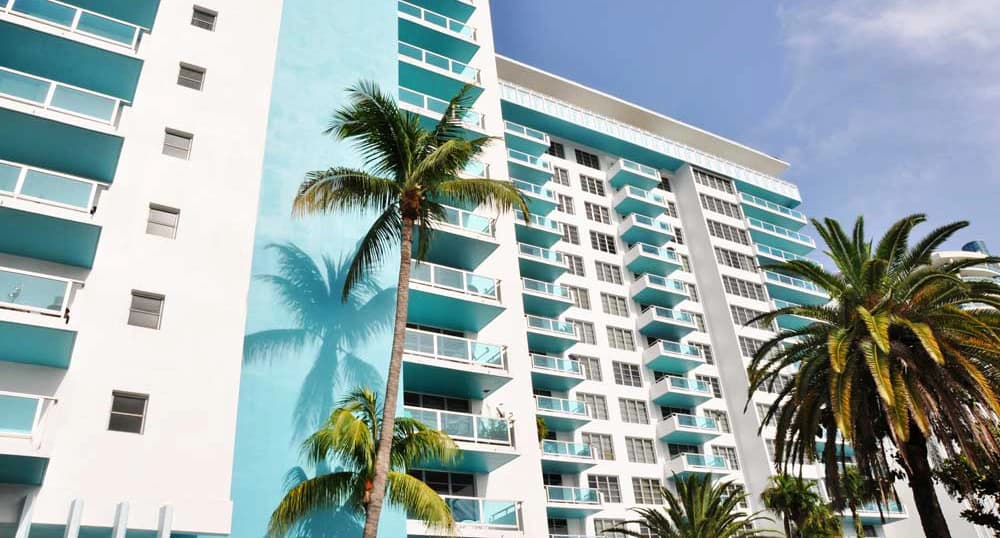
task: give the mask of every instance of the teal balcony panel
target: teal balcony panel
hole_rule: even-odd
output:
[[[432,130],[436,128],[448,106],[448,101],[402,86],[398,90],[398,94],[400,106],[403,110],[417,115],[422,127],[428,130]],[[485,116],[474,110],[467,110],[465,114],[461,119],[461,128],[458,134],[466,139],[474,139],[487,136],[486,131]]]
[[[9,268],[0,266],[0,315],[11,316],[10,320],[17,321],[23,320],[28,323],[59,327],[69,318],[69,309],[78,283],[72,280],[49,275]]]
[[[552,356],[532,353],[530,356],[532,365],[531,374],[533,388],[562,392],[566,392],[582,382],[585,378],[579,361]]]
[[[808,218],[801,212],[784,206],[758,196],[744,192],[740,194],[743,211],[747,216],[766,221],[791,230],[798,230],[808,224]]]
[[[453,207],[445,206],[444,220],[433,221],[432,241],[426,257],[429,262],[470,270],[479,266],[498,246],[495,236],[495,219]],[[414,239],[416,245],[419,240],[420,230],[416,230]]]
[[[758,262],[763,268],[773,264],[796,260],[809,260],[806,257],[760,243],[755,244],[757,254]]]
[[[524,277],[548,282],[552,282],[568,270],[561,253],[524,243],[518,243],[520,273]]]
[[[772,298],[797,304],[818,305],[826,304],[829,300],[829,296],[817,286],[811,282],[772,271],[764,271],[765,281],[769,294]]]
[[[562,239],[562,229],[559,223],[553,220],[532,213],[528,218],[519,210],[515,210],[515,226],[516,238],[520,242],[547,248],[552,246]]]
[[[111,184],[115,174],[123,141],[120,137],[74,126],[31,115],[0,108],[0,159]]]
[[[409,307],[407,313],[409,323],[473,332],[478,332],[501,313],[504,308],[500,301],[499,280],[464,271],[425,262],[418,262],[414,260],[411,266]]]
[[[668,375],[663,377],[654,384],[651,392],[653,401],[658,405],[664,406],[690,408],[701,404],[714,397],[711,388],[706,382],[690,378]]]
[[[404,384],[407,391],[438,394],[463,398],[480,399],[504,385],[511,379],[507,363],[506,347],[498,345],[408,328],[405,332],[403,374]]]
[[[615,209],[620,215],[639,214],[654,218],[663,214],[667,206],[667,202],[662,191],[658,189],[645,190],[627,185],[614,194],[613,203]]]
[[[714,476],[723,476],[729,474],[731,471],[724,457],[690,453],[683,453],[675,456],[667,463],[667,474],[668,478],[675,476],[678,478],[683,478],[691,474],[710,474]]]
[[[674,239],[673,231],[669,223],[643,215],[633,213],[624,218],[619,225],[619,234],[626,243],[644,243],[656,246],[662,246]]]
[[[807,235],[748,216],[747,220],[751,237],[756,243],[760,243],[799,255],[804,255],[815,249],[815,242]]]
[[[655,306],[650,306],[640,314],[637,323],[640,333],[647,336],[669,340],[677,340],[696,330],[697,326],[689,313]]]
[[[401,85],[415,91],[448,101],[467,84],[472,84],[469,94],[474,102],[483,92],[479,70],[466,64],[400,40],[398,44],[399,64],[399,78]]]
[[[440,14],[459,21],[466,22],[476,9],[476,5],[474,0],[407,0],[412,4],[426,9],[435,11]]]
[[[862,522],[867,525],[879,525],[886,524],[906,519],[909,517],[904,507],[894,500],[891,500],[879,506],[878,503],[872,502],[866,503],[858,508],[857,513]],[[848,519],[852,517],[850,510],[846,510],[841,513],[841,517]]]
[[[41,457],[0,454],[0,483],[34,486],[42,485],[49,461],[48,457]]]
[[[683,375],[699,366],[706,364],[705,360],[700,348],[673,341],[660,340],[655,342],[644,350],[643,357],[645,365],[653,371]]]
[[[684,414],[674,414],[660,422],[657,426],[657,438],[667,443],[677,444],[700,445],[715,439],[722,434],[717,421],[711,418]]]
[[[551,179],[553,171],[552,166],[547,159],[510,148],[508,148],[508,168],[511,177],[516,177],[523,180],[540,185],[543,185]]]
[[[100,125],[115,128],[121,111],[125,103],[117,98],[15,70],[0,66],[0,97],[30,106],[32,112],[44,111],[52,114],[54,119],[59,120],[77,118],[95,122]]]
[[[527,338],[530,349],[545,353],[561,354],[579,341],[573,324],[555,319],[531,315],[527,315]]]
[[[92,267],[101,231],[99,226],[83,223],[78,221],[52,217],[35,213],[0,206],[0,230],[15,230],[19,233],[8,233],[0,234],[0,252],[86,268]]]
[[[403,0],[398,0],[399,28],[399,40],[404,41],[464,63],[468,63],[480,48],[477,40],[476,29],[465,23]]]
[[[66,369],[69,365],[76,339],[76,331],[66,328],[60,328],[57,323],[51,322],[41,325],[23,321],[9,321],[5,319],[0,322],[0,361],[4,361]]]
[[[684,282],[678,280],[668,279],[661,276],[646,273],[632,283],[630,289],[631,296],[637,303],[660,306],[670,308],[689,298],[688,290]]]
[[[540,185],[512,178],[512,182],[514,185],[523,196],[528,206],[529,211],[534,215],[544,216],[549,214],[557,207],[558,203],[554,191]]]
[[[96,211],[99,194],[105,189],[105,184],[86,179],[8,161],[0,160],[0,203],[28,211],[53,215],[62,215],[74,217],[85,221],[91,219],[91,215]]]
[[[815,322],[815,319],[797,315],[782,315],[777,318],[777,324],[781,329],[792,330],[797,330],[805,327]],[[776,299],[773,300],[774,308],[776,309],[799,306],[799,305]]]
[[[589,422],[591,418],[585,404],[581,401],[544,396],[535,396],[536,404],[536,414],[544,419],[547,427],[554,431],[573,431]]]
[[[607,173],[610,184],[617,189],[620,189],[627,185],[633,186],[645,190],[656,188],[660,183],[660,176],[658,171],[654,168],[625,159],[617,159],[611,166]]]
[[[515,530],[521,528],[520,514],[517,501],[443,495],[441,496],[450,509],[454,520],[460,526],[467,525],[471,527],[480,529]]]
[[[574,304],[569,289],[560,285],[522,277],[524,311],[529,314],[552,318],[560,315]]]
[[[459,413],[414,407],[404,407],[404,416],[418,420],[429,428],[447,433],[459,447],[459,457],[454,461],[447,463],[436,460],[421,461],[415,465],[421,468],[448,470],[475,473],[491,472],[519,456],[514,449],[511,425],[506,420],[463,413]]]
[[[507,147],[526,154],[538,157],[545,153],[548,149],[550,145],[550,139],[544,132],[509,121],[505,121],[505,142]]]
[[[553,440],[543,440],[541,445],[542,453],[542,468],[544,473],[569,474],[576,474],[584,471],[596,465],[596,460],[591,446],[587,444]]]
[[[595,489],[560,486],[546,486],[547,505],[546,510],[549,518],[570,519],[584,518],[602,510],[603,506],[602,499],[599,491]]]
[[[40,24],[54,32],[66,33],[76,37],[84,38],[124,53],[134,53],[146,29],[139,25],[107,15],[105,8],[100,12],[79,6],[80,2],[69,3],[58,0],[5,0],[6,6],[3,11],[13,16]],[[111,7],[110,2],[97,6]],[[136,2],[136,4],[148,4],[148,2]],[[90,4],[85,0],[83,4]]]
[[[655,246],[642,243],[636,243],[625,253],[625,262],[628,269],[634,273],[648,273],[661,276],[667,276],[682,267],[680,259],[674,250],[668,248]]]
[[[61,0],[70,4],[148,29],[153,29],[160,0]]]

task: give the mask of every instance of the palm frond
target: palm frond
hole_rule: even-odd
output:
[[[350,503],[356,504],[356,475],[351,472],[335,472],[302,481],[287,492],[272,514],[269,522],[267,536],[273,538],[284,537],[311,513],[321,510],[335,509]]]

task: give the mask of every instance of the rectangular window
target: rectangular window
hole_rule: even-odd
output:
[[[684,415],[689,415],[693,414],[692,409],[683,407],[659,406],[660,408],[661,418],[665,420],[677,414]],[[660,372],[655,372],[656,381],[669,374],[665,374]]]
[[[555,141],[550,141],[550,145],[546,152],[548,154],[556,157],[561,159],[565,159],[565,149],[563,144]]]
[[[614,460],[615,456],[612,436],[607,434],[587,433],[582,433],[581,438],[582,442],[590,446],[595,458],[603,460]]]
[[[607,224],[611,224],[610,212],[609,208],[587,202],[585,202],[585,210],[587,218],[592,221]]]
[[[702,449],[701,445],[693,445],[669,443],[668,446],[668,450],[671,457],[683,453],[702,454]]]
[[[714,197],[703,194],[699,194],[702,207],[707,210],[727,216],[736,219],[742,219],[743,215],[739,205]]]
[[[710,344],[704,344],[700,343],[690,342],[690,346],[691,345],[700,349],[705,360],[706,364],[715,364],[712,348]]]
[[[171,129],[166,129],[162,151],[162,154],[183,159],[189,159],[192,147],[193,139],[194,135]]]
[[[734,323],[741,326],[748,326],[763,330],[771,330],[763,321],[759,320],[749,325],[747,325],[748,322],[758,316],[765,313],[740,306],[730,305],[730,308]]]
[[[673,229],[675,240],[676,245],[684,245],[685,241],[682,227],[674,226]]]
[[[717,398],[722,398],[721,384],[718,378],[714,376],[704,375],[696,375],[696,379],[703,382],[707,383],[710,387],[714,397]]]
[[[150,235],[154,235],[171,239],[175,239],[179,218],[179,210],[159,205],[150,204],[147,222],[146,233]]]
[[[667,192],[672,192],[672,189],[669,178],[661,176],[660,181],[659,188]]]
[[[576,162],[581,165],[600,170],[599,156],[576,148],[575,152]]]
[[[639,366],[632,364],[614,361],[613,366],[614,375],[616,384],[625,386],[640,387],[643,385],[641,373]]]
[[[601,381],[603,380],[600,360],[596,357],[576,355],[569,355],[569,359],[577,360],[581,366],[585,379],[596,381]]]
[[[447,397],[438,395],[413,392],[404,392],[404,405],[422,408],[463,413],[467,413],[471,412],[471,400],[462,398]]]
[[[662,502],[661,493],[661,483],[659,479],[651,478],[633,477],[632,479],[635,502],[638,504],[659,504]]]
[[[682,266],[681,270],[685,272],[692,272],[692,268],[689,256],[682,254],[678,254]]]
[[[689,296],[689,300],[696,303],[700,302],[698,291],[696,285],[692,283],[685,283],[686,285]]]
[[[691,317],[697,328],[698,332],[707,332],[707,329],[704,317],[702,314],[694,312],[686,311],[682,311]]]
[[[618,266],[599,261],[595,261],[595,270],[598,280],[615,284],[622,284],[623,282],[621,268]]]
[[[555,183],[566,186],[570,185],[568,170],[564,169],[565,168],[554,167],[553,180]]]
[[[620,409],[622,421],[626,423],[645,424],[649,424],[649,417],[647,405],[644,401],[631,399],[619,398]]]
[[[612,254],[617,254],[617,249],[615,239],[612,235],[600,233],[594,231],[590,231],[590,239],[592,248],[604,252]]]
[[[562,230],[562,240],[571,244],[578,245],[580,244],[579,234],[579,230],[576,226],[564,223],[560,223]]]
[[[767,301],[766,293],[763,286],[759,284],[725,275],[722,275],[724,286],[727,293],[746,298],[762,301]]]
[[[585,276],[585,272],[583,259],[581,256],[569,254],[564,252],[563,251],[562,256],[566,263],[570,274],[578,276]]]
[[[608,412],[606,399],[603,395],[599,395],[584,393],[577,393],[576,398],[579,401],[585,404],[591,417],[600,420],[608,420]]]
[[[735,447],[729,446],[712,445],[711,448],[713,455],[720,456],[725,459],[731,470],[739,470],[740,466]]]
[[[131,297],[131,302],[128,320],[129,325],[137,326],[152,329],[159,329],[160,327],[162,313],[164,302],[164,296],[140,291],[133,291]]]
[[[607,329],[608,345],[613,348],[632,351],[636,350],[634,336],[632,330],[609,326]]]
[[[606,189],[603,181],[589,176],[580,175],[581,189],[586,192],[600,196],[606,196]]]
[[[714,247],[715,254],[718,262],[722,265],[751,272],[756,272],[757,265],[753,257],[718,247]]]
[[[194,6],[190,25],[210,31],[214,31],[218,14],[214,11],[202,7]]]
[[[625,317],[629,315],[627,298],[602,292],[601,297],[602,308],[603,312],[608,314]]]
[[[603,475],[588,475],[588,484],[589,488],[598,490],[603,495],[603,501],[607,503],[621,503],[621,495],[619,479],[617,476]],[[616,524],[621,523],[620,519]]]
[[[595,328],[593,323],[579,320],[571,320],[570,318],[569,322],[573,323],[580,343],[587,344],[596,344],[596,337]]]
[[[731,181],[725,178],[695,168],[694,173],[694,178],[697,183],[705,186],[731,194],[735,194],[735,190]]]
[[[766,342],[763,341],[746,337],[740,336],[739,341],[741,353],[744,357],[752,358]]]
[[[557,211],[568,214],[575,214],[574,203],[572,197],[562,194],[557,194],[558,204]]]
[[[625,437],[628,461],[635,463],[643,463],[656,464],[656,457],[654,444],[652,439],[637,438],[631,437]]]
[[[114,391],[112,395],[112,403],[109,421],[108,430],[121,432],[143,434],[148,401],[148,395]]]
[[[707,409],[704,412],[706,416],[715,420],[721,432],[726,433],[731,433],[731,428],[727,412],[723,410]]]
[[[562,286],[568,290],[575,306],[581,308],[590,309],[591,305],[589,297],[589,293],[587,289],[563,284]]]
[[[625,524],[625,520],[621,519],[595,519],[594,522],[596,535],[600,538],[626,538],[626,535],[613,529],[621,528],[621,526]],[[605,498],[604,502],[611,502]]]
[[[177,84],[188,88],[200,91],[203,87],[206,70],[203,68],[183,63],[181,63],[179,69]]]
[[[745,245],[750,245],[749,236],[745,230],[732,226],[708,219],[706,219],[709,233],[714,237]]]
[[[468,473],[448,472],[416,469],[408,471],[408,474],[421,480],[437,493],[441,495],[476,496],[475,485],[475,475]]]
[[[667,209],[665,210],[665,214],[670,217],[679,218],[677,207],[676,203],[672,201],[668,200],[667,203]]]

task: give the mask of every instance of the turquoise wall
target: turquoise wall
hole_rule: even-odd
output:
[[[361,383],[382,388],[390,349],[390,333],[384,329],[393,314],[396,259],[388,262],[376,281],[386,290],[346,305],[339,300],[343,267],[372,218],[342,215],[293,219],[290,215],[292,198],[305,172],[337,164],[360,165],[358,155],[351,147],[321,134],[333,110],[345,102],[344,89],[360,79],[372,79],[393,95],[397,92],[397,18],[395,2],[348,0],[285,0],[270,109],[248,308],[247,334],[240,390],[232,496],[235,504],[232,537],[253,538],[263,536],[269,516],[284,493],[286,485],[324,470],[308,468],[299,457],[300,442],[317,427],[347,390]],[[324,513],[312,518],[299,536],[352,538],[361,534],[361,524],[342,514]],[[385,512],[380,535],[390,537],[405,536],[405,519],[399,511]]]

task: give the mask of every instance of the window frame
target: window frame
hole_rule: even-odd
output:
[[[138,393],[127,391],[113,390],[108,420],[107,431],[140,435],[144,434],[148,416],[149,404],[149,394]],[[115,402],[116,398],[126,398],[134,400],[142,400],[142,411],[138,414],[119,411],[115,411]],[[140,419],[138,431],[118,429],[112,428],[112,422],[115,416],[137,417]]]

